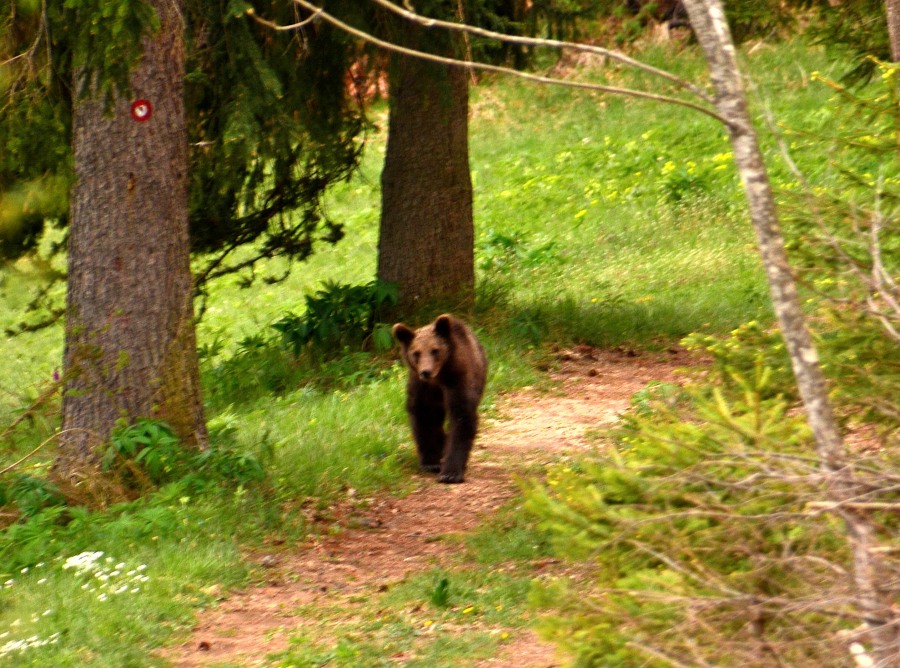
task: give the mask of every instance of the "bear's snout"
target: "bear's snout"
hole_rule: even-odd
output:
[[[432,371],[428,369],[422,369],[424,370],[420,370],[419,375],[420,379],[427,381],[431,380],[432,376]]]

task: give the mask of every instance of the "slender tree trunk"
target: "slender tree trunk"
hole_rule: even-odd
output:
[[[110,112],[99,94],[80,98],[74,105],[74,155],[77,180],[71,195],[66,335],[64,361],[63,431],[55,472],[62,478],[91,474],[97,463],[97,446],[106,442],[117,421],[149,416],[167,422],[189,447],[204,447],[207,441],[201,400],[189,260],[187,145],[183,91],[184,68],[183,19],[179,0],[150,0],[162,22],[158,32],[145,38],[144,56],[131,75],[131,97],[115,96]]]
[[[795,282],[788,261],[783,237],[779,227],[773,193],[747,105],[734,45],[720,0],[684,0],[695,33],[705,53],[717,97],[719,113],[729,121],[728,129],[736,162],[742,179],[775,310],[791,361],[800,394],[816,444],[821,467],[834,478],[831,490],[834,500],[839,502],[852,497],[857,490],[845,463],[845,448],[832,412],[826,383],[802,309]],[[900,666],[900,623],[882,586],[884,572],[879,563],[875,533],[865,516],[853,510],[845,510],[840,514],[847,527],[854,554],[854,573],[858,604],[866,619],[874,646],[873,652],[883,666]]]
[[[471,184],[468,154],[468,87],[467,70],[433,64],[412,57],[394,55],[391,68],[389,131],[382,179],[382,212],[378,254],[378,279],[398,283],[399,296],[398,313],[408,313],[421,305],[440,302],[454,308],[468,308],[474,300],[474,240]],[[404,45],[421,49],[424,29],[407,23],[403,28]]]
[[[891,58],[892,62],[900,62],[900,0],[885,0],[885,4],[887,24],[890,42]]]
[[[896,63],[900,63],[900,0],[885,0],[886,21],[888,30],[890,46],[891,58],[892,62]],[[900,149],[900,128],[898,128],[896,134],[898,149]]]

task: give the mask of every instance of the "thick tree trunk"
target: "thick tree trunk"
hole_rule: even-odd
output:
[[[63,479],[93,469],[97,460],[97,446],[106,442],[117,421],[149,416],[167,422],[189,447],[204,447],[207,440],[201,400],[189,260],[187,146],[183,92],[184,66],[183,22],[180,3],[175,0],[152,0],[161,20],[161,30],[145,38],[144,56],[131,75],[131,98],[116,96],[110,113],[98,94],[76,100],[74,112],[74,155],[77,180],[72,192],[69,233],[67,314],[64,365],[63,431],[55,471]],[[150,105],[134,104],[145,99]]]
[[[695,33],[705,53],[717,97],[716,103],[721,115],[726,119],[736,162],[742,179],[775,310],[791,361],[798,388],[816,444],[821,467],[834,478],[829,491],[835,503],[846,501],[859,492],[847,468],[844,444],[832,412],[826,383],[801,305],[780,229],[772,190],[747,104],[732,38],[720,0],[684,0]],[[882,587],[884,571],[880,564],[875,533],[865,516],[851,509],[845,509],[840,514],[846,525],[854,555],[854,574],[858,604],[868,624],[879,666],[896,666],[900,661],[900,628],[889,597]]]
[[[391,71],[389,131],[386,156],[382,176],[382,212],[378,256],[378,279],[398,283],[399,296],[398,313],[408,313],[422,305],[436,303],[456,309],[469,307],[474,300],[474,240],[471,184],[468,154],[468,86],[466,70],[438,65],[407,56],[394,55]],[[404,28],[404,45],[420,49],[423,30],[409,23]]]

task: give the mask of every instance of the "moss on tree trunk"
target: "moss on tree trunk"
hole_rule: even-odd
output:
[[[182,14],[176,1],[153,0],[162,23],[158,32],[144,37],[145,53],[131,75],[129,95],[115,95],[110,109],[100,96],[88,94],[74,102],[73,143],[77,180],[71,194],[66,335],[64,361],[63,429],[55,472],[61,479],[96,467],[98,446],[106,442],[117,421],[149,416],[167,422],[188,447],[204,447],[207,440],[202,407],[192,299],[193,289],[189,261],[187,145],[183,94],[184,52]]]

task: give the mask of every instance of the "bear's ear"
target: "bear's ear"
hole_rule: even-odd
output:
[[[413,339],[415,335],[414,331],[404,324],[402,323],[398,323],[393,326],[392,331],[393,337],[404,346],[408,346]]]
[[[453,316],[449,314],[441,314],[436,320],[434,324],[434,330],[436,334],[444,338],[449,338],[450,336]]]

